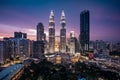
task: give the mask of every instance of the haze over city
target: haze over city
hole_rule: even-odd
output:
[[[52,10],[54,11],[55,19],[56,36],[60,34],[60,21],[61,11],[64,10],[66,18],[66,25],[67,37],[69,37],[70,31],[75,31],[75,34],[77,38],[78,38],[80,31],[80,12],[86,9],[90,11],[90,39],[93,40],[108,40],[119,41],[120,39],[119,35],[120,27],[120,1],[118,0],[103,0],[105,1],[97,0],[19,0],[21,1],[13,0],[0,0],[0,38],[7,37],[11,37],[15,31],[20,31],[25,32],[28,34],[28,38],[32,40],[36,40],[36,27],[39,22],[42,22],[45,27],[45,32],[46,32],[48,36],[49,17],[51,9]]]

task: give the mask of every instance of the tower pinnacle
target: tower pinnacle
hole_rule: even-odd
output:
[[[62,10],[62,16],[65,16],[64,10]]]
[[[54,22],[54,14],[53,10],[51,10],[49,18],[49,22]]]
[[[64,10],[62,10],[61,17],[61,21],[65,21],[65,15]]]
[[[54,14],[53,10],[51,10],[50,15],[50,16],[54,16]]]

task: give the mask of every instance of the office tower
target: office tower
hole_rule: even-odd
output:
[[[90,37],[89,28],[89,11],[87,10],[83,10],[85,11],[81,12],[80,17],[80,43],[82,51],[89,51],[89,35]]]
[[[7,58],[12,58],[10,57],[14,58],[15,56],[15,41],[13,39],[15,38],[4,38],[3,42],[4,40],[4,51],[5,49],[4,53]]]
[[[11,38],[4,38],[4,40],[2,41],[0,41],[0,63],[4,63],[8,61],[10,59],[15,57],[13,56],[14,54],[14,47],[15,49],[14,45],[14,41],[12,40],[8,40]]]
[[[27,39],[27,33],[23,33],[23,38]]]
[[[44,33],[44,25],[42,23],[38,23],[38,25],[37,25],[37,41],[36,42],[34,42],[35,45],[38,46],[38,48],[34,48],[34,49],[40,49],[39,46],[37,45],[37,43],[39,44],[41,44],[42,41],[44,42],[44,52],[45,52],[45,54],[47,53],[47,40],[46,40],[46,34]],[[42,52],[39,52],[39,53],[42,53]],[[38,42],[37,41],[38,41]],[[36,53],[36,52],[35,52]]]
[[[14,32],[14,38],[22,38],[22,32]]]
[[[14,38],[26,38],[27,40],[27,33],[18,32],[14,32]]]
[[[38,23],[37,28],[37,41],[41,41],[44,40],[44,27],[42,23]]]
[[[14,51],[14,55],[12,56],[16,56],[15,57],[17,56],[22,57],[29,57],[30,55],[30,41],[31,40],[27,39],[27,34],[22,32],[14,32],[14,38],[9,38],[8,42],[9,41],[14,41],[14,49],[13,47]],[[9,50],[9,52],[10,52],[10,51]]]
[[[0,54],[3,54],[1,55],[0,56],[0,61],[1,59],[3,63],[7,61],[8,59],[12,59],[18,57],[22,58],[20,57],[24,58],[22,57],[26,58],[24,57],[29,57],[31,52],[30,40],[26,39],[27,38],[27,34],[26,33],[18,32],[13,33],[15,34],[13,39],[13,37],[8,38],[4,38],[3,41],[0,41]]]
[[[61,16],[60,25],[61,23],[60,36],[60,52],[65,53],[66,51],[66,20],[65,16],[64,11],[62,11]]]
[[[29,53],[30,55],[29,50],[29,45],[30,47],[29,42],[29,40],[22,38],[24,39],[17,40],[20,42],[18,43],[19,47],[18,45],[20,57],[29,57]]]
[[[33,53],[32,57],[36,58],[40,58],[40,59],[44,58],[44,41],[34,41],[33,44]]]
[[[44,33],[44,44],[45,42],[44,47],[44,54],[47,54],[49,51],[49,46],[48,42],[46,38],[46,33]]]
[[[55,47],[55,28],[54,15],[53,10],[51,10],[49,18],[49,53],[54,53]]]
[[[0,64],[3,64],[4,62],[4,56],[5,58],[4,53],[4,41],[0,41]]]
[[[70,48],[70,52],[72,55],[75,54],[75,35],[74,31],[70,31],[70,40],[69,44],[70,42],[69,46]]]
[[[75,44],[75,53],[79,53],[80,51],[80,45],[79,40],[75,37],[74,36]]]

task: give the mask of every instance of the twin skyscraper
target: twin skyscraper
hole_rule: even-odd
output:
[[[80,49],[82,52],[87,51],[89,51],[89,45],[90,35],[89,20],[89,10],[85,10],[81,12],[80,15],[80,34],[79,39]],[[46,44],[50,47],[47,48],[47,53],[54,53],[55,51],[55,36],[56,38],[55,33],[55,23],[54,14],[53,10],[51,10],[49,18],[49,32],[48,30],[49,34],[48,36],[49,38],[49,44]],[[64,11],[62,9],[62,11],[60,19],[60,34],[59,38],[60,37],[59,52],[64,53],[66,53],[67,49],[66,51],[66,19]],[[44,27],[42,23],[39,23],[37,26],[37,41],[45,40],[46,36],[44,33]],[[75,46],[74,44],[73,46]]]
[[[55,27],[54,14],[53,10],[51,10],[49,18],[49,53],[54,53],[55,51]],[[60,31],[60,52],[65,53],[66,51],[66,20],[64,11],[62,10],[60,21],[61,26]]]

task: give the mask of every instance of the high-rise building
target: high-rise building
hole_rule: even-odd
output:
[[[29,39],[27,39],[27,33],[23,33],[23,32],[14,32],[14,38],[8,38],[8,40],[5,40],[5,41],[9,41],[9,45],[7,47],[10,47],[11,48],[12,52],[11,51],[9,51],[10,54],[12,54],[12,57],[20,56],[19,57],[29,57],[30,56],[30,52],[32,49],[30,49],[30,40]],[[14,44],[12,44],[14,42]],[[11,43],[11,44],[10,43]],[[14,46],[13,46],[14,45]],[[11,53],[10,52],[11,52]]]
[[[90,39],[89,35],[90,37],[89,28],[89,11],[87,10],[83,10],[85,11],[81,12],[80,17],[80,40],[81,50],[85,51],[89,51],[89,37]]]
[[[41,41],[44,40],[44,27],[42,23],[38,23],[37,28],[37,41]]]
[[[44,41],[34,41],[33,44],[33,53],[32,57],[36,58],[40,58],[40,59],[44,58]]]
[[[55,28],[54,15],[53,10],[51,10],[49,18],[49,53],[54,53],[55,49]]]
[[[6,55],[3,55],[9,59],[12,57],[13,59],[15,56],[15,41],[13,40],[14,38],[4,38],[3,42],[4,40],[4,54]],[[15,38],[15,39],[16,39],[17,38]]]
[[[0,63],[5,63],[12,58],[14,58],[14,50],[15,46],[14,45],[15,43],[12,39],[14,38],[4,38],[3,41],[0,41]]]
[[[60,35],[60,52],[65,53],[66,51],[66,20],[65,16],[64,11],[62,11],[60,23],[61,24]]]
[[[22,32],[14,32],[14,38],[22,38]]]
[[[27,33],[18,32],[14,32],[14,38],[27,38]]]
[[[38,44],[36,43],[41,44],[41,42],[44,42],[44,53],[47,54],[48,52],[48,43],[46,39],[46,33],[44,33],[44,25],[40,22],[39,24],[38,22],[37,29],[37,41],[33,43],[35,44],[33,45],[36,45],[38,46],[38,49],[39,49],[40,49],[39,46],[37,45]],[[39,52],[39,50],[37,51],[40,53],[41,53],[43,52]],[[36,51],[37,50],[32,49],[35,51]],[[36,47],[35,49],[37,49]],[[35,53],[36,53],[37,52],[35,52]]]
[[[3,64],[5,60],[4,59],[5,55],[4,57],[4,41],[0,41],[0,64]]]
[[[70,43],[69,41],[70,45],[69,43],[70,51],[70,52],[72,55],[75,54],[75,35],[74,31],[71,31],[70,34]]]
[[[44,44],[45,42],[44,47],[44,54],[47,54],[49,51],[49,45],[46,39],[46,33],[44,33]]]
[[[79,40],[75,37],[74,36],[75,44],[75,53],[79,53],[80,51],[80,47]]]
[[[27,33],[23,33],[23,38],[27,39]]]

